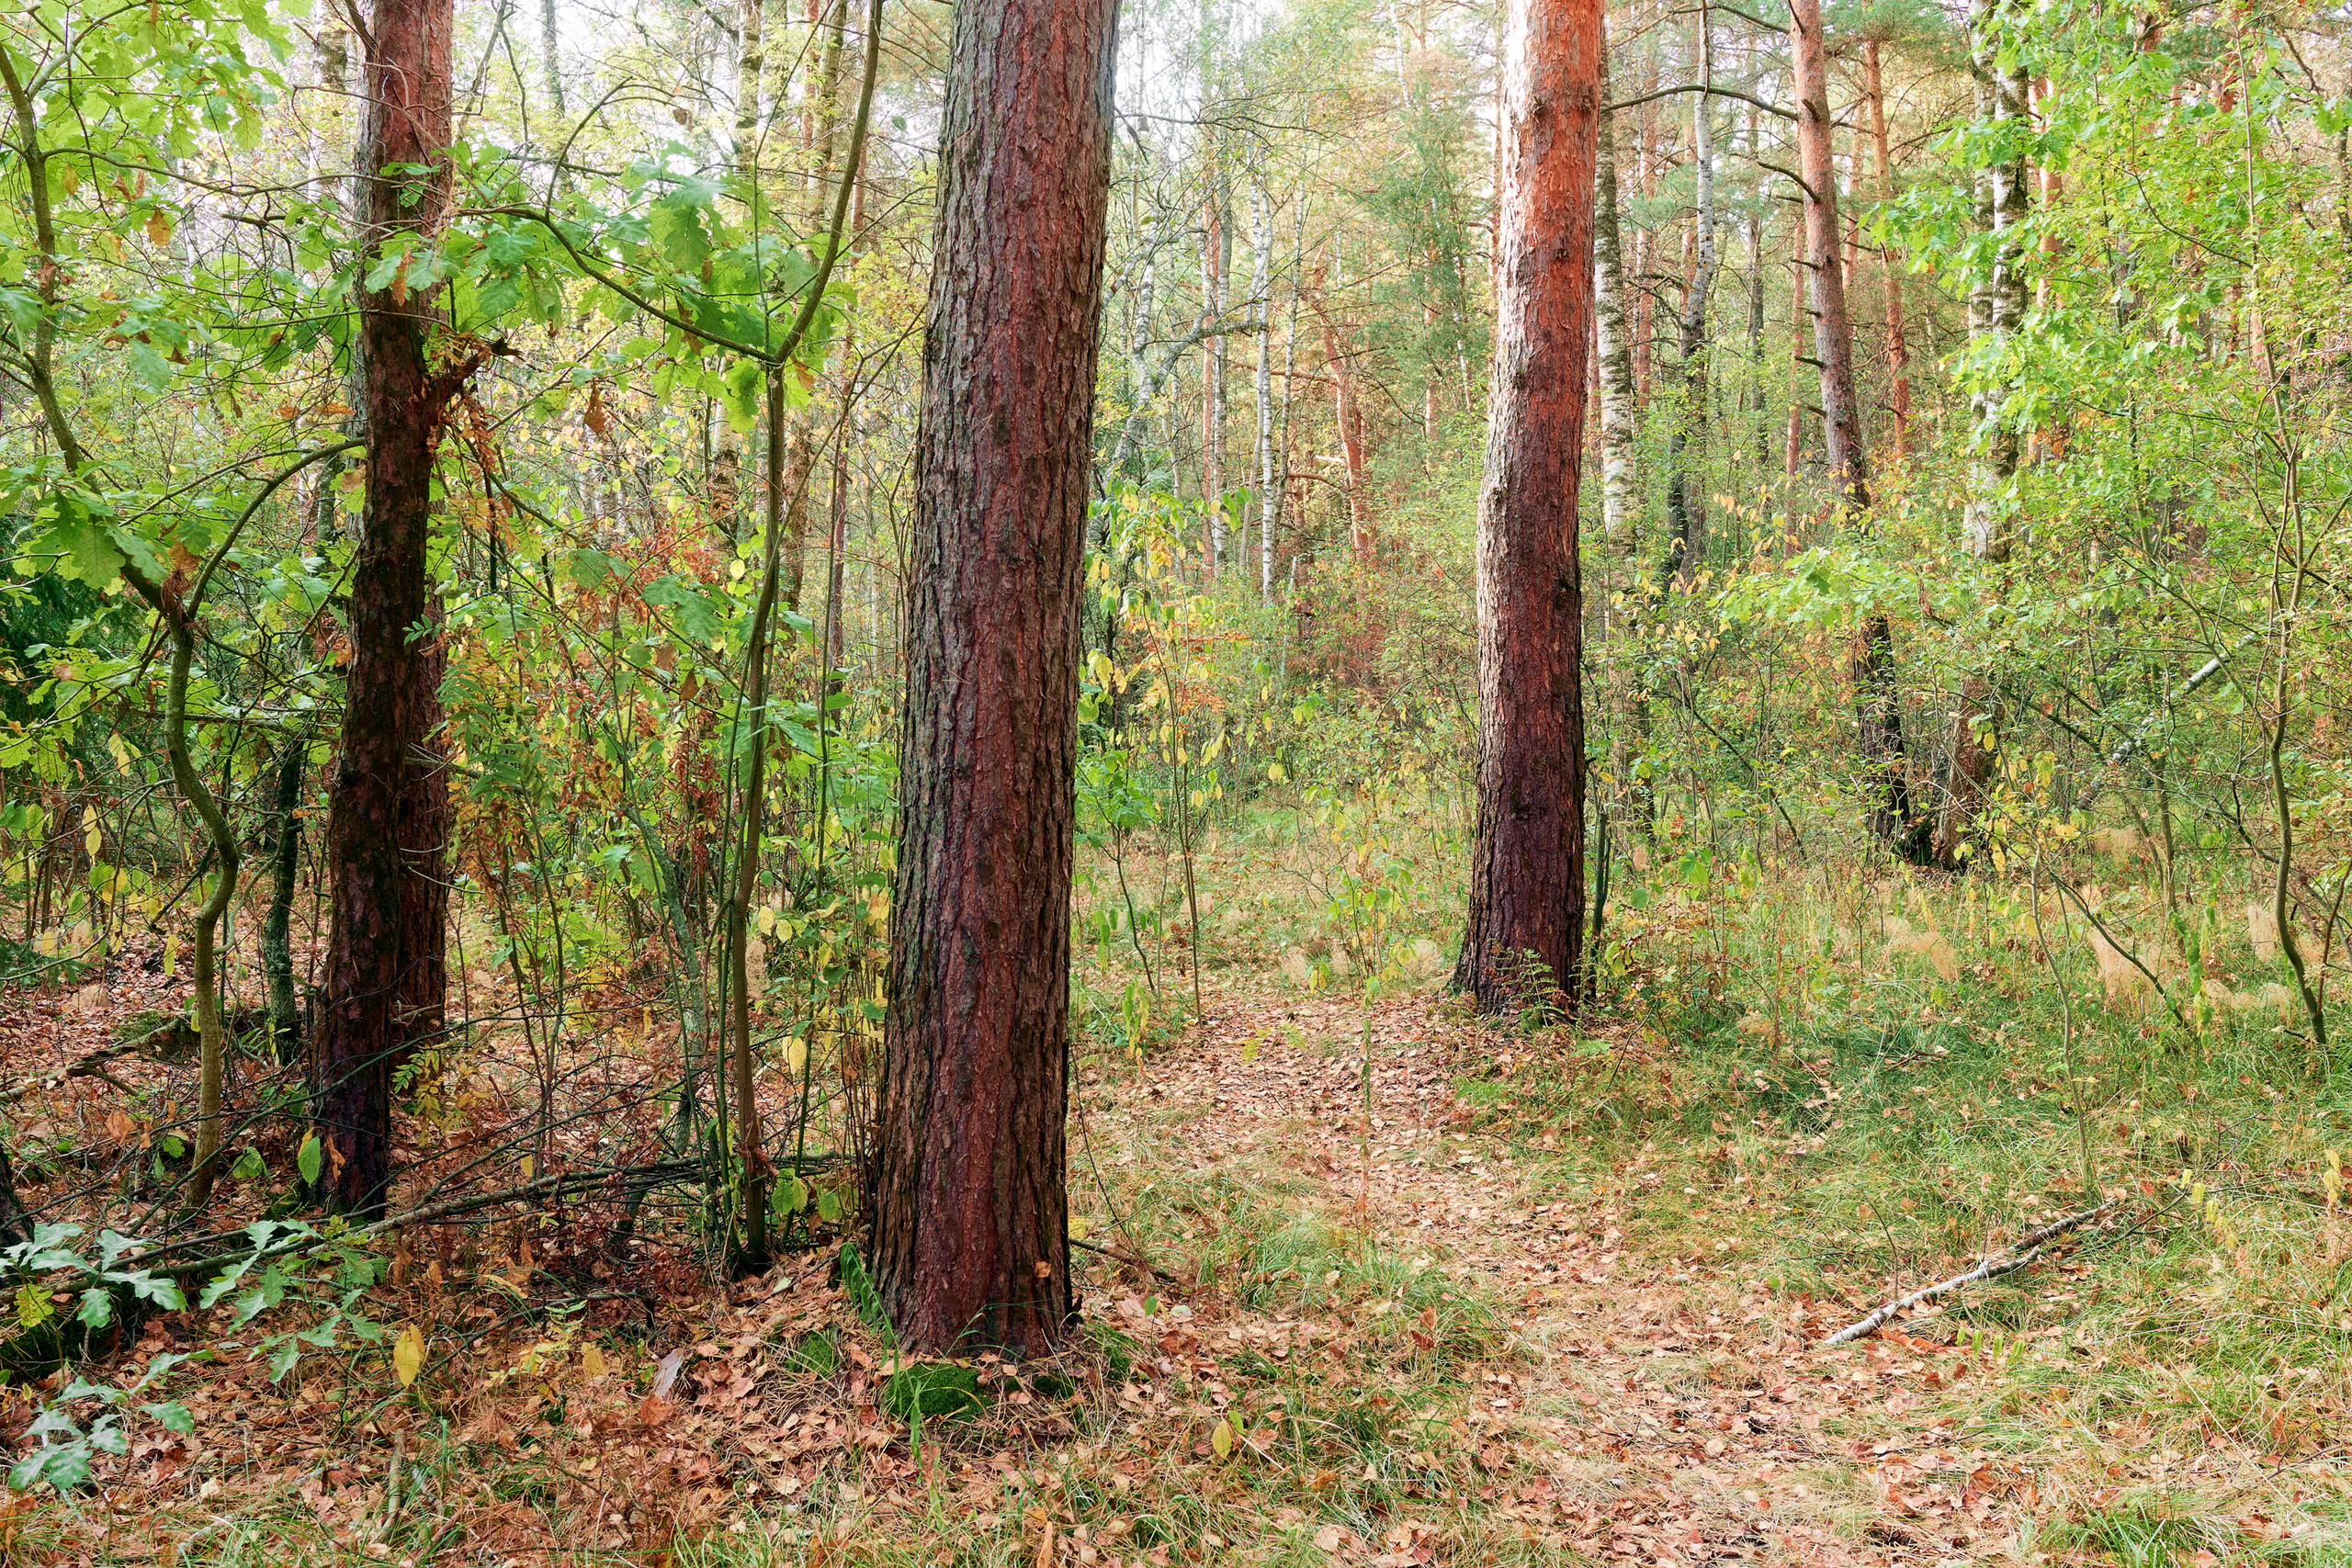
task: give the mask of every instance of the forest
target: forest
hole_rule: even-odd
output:
[[[0,1563],[1407,1568],[1479,1564],[2352,1564],[2352,1065],[2342,1064],[2352,863],[2352,17],[2272,0],[29,0],[0,34]]]

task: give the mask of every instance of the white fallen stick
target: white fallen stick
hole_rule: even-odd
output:
[[[2102,1206],[2069,1215],[2025,1236],[2013,1247],[1985,1258],[1969,1271],[1912,1292],[1889,1303],[1823,1341],[1820,1348],[1826,1348],[1871,1335],[1902,1312],[1927,1300],[1965,1285],[2018,1271],[2033,1262],[2046,1243],[2104,1214],[2107,1205]]]

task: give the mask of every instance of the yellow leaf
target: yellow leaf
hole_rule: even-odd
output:
[[[396,1341],[392,1353],[392,1369],[404,1389],[413,1386],[424,1366],[424,1342],[420,1330],[413,1323],[405,1326]]]
[[[786,1064],[789,1071],[797,1073],[802,1070],[808,1058],[808,1047],[805,1038],[795,1036],[786,1041]]]
[[[535,1156],[531,1155],[525,1155],[520,1163],[520,1173],[523,1181],[526,1183],[534,1179],[536,1166]]]
[[[151,214],[145,224],[145,234],[152,243],[161,247],[168,243],[173,233],[173,226],[168,217],[160,210]]]
[[[582,1359],[583,1372],[590,1380],[600,1379],[606,1375],[608,1368],[597,1344],[590,1343],[584,1348]]]
[[[1234,1445],[1234,1431],[1229,1420],[1221,1419],[1213,1430],[1211,1436],[1211,1446],[1217,1459],[1222,1461],[1229,1457]]]
[[[1082,1240],[1089,1235],[1091,1227],[1087,1220],[1081,1215],[1070,1215],[1068,1224],[1068,1233],[1072,1240]]]

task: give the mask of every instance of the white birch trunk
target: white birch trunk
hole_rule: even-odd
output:
[[[1260,569],[1261,601],[1272,603],[1275,512],[1272,392],[1270,281],[1272,237],[1271,215],[1263,189],[1254,187],[1251,193],[1253,259],[1252,299],[1259,318],[1256,337],[1255,409],[1257,427],[1257,479],[1261,528]]]

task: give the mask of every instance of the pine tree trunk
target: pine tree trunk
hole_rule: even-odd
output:
[[[954,9],[915,473],[899,851],[874,1200],[873,1278],[905,1346],[920,1353],[975,1341],[1043,1350],[1059,1340],[1076,1312],[1068,1258],[1065,1134],[1079,615],[1109,176],[1116,0],[970,0]]]
[[[1511,0],[1505,42],[1506,181],[1500,193],[1498,322],[1476,561],[1480,699],[1478,794],[1467,930],[1453,982],[1489,1012],[1536,1000],[1552,986],[1573,1000],[1580,987],[1584,888],[1584,744],[1577,506],[1593,310],[1593,218],[1600,122],[1604,113],[1600,0]]]
[[[446,778],[415,760],[438,726],[441,656],[433,638],[411,639],[411,629],[430,618],[427,569],[435,456],[444,407],[472,366],[430,367],[427,343],[440,318],[433,290],[361,293],[356,355],[368,446],[368,486],[360,542],[353,562],[345,719],[330,796],[330,822],[320,866],[332,906],[312,1061],[312,1118],[324,1159],[316,1195],[331,1208],[369,1215],[382,1213],[390,1179],[390,1068],[411,1042],[410,1020],[437,1025],[442,970],[437,914],[445,900]],[[365,118],[358,155],[363,254],[368,257],[401,231],[429,233],[441,222],[447,203],[452,0],[380,0],[364,39]]]
[[[1826,61],[1819,0],[1790,0],[1798,101],[1796,127],[1805,218],[1804,267],[1813,322],[1814,358],[1817,361],[1826,462],[1838,500],[1858,515],[1870,506],[1866,455],[1853,367],[1853,335],[1841,255],[1831,115],[1826,85]]]
[[[1882,252],[1882,285],[1887,337],[1886,352],[1890,379],[1889,411],[1891,415],[1894,454],[1899,462],[1909,457],[1909,423],[1911,407],[1905,322],[1899,269],[1892,245]],[[1894,196],[1890,140],[1886,121],[1879,41],[1873,38],[1864,43],[1865,83],[1879,198],[1890,202]]]

